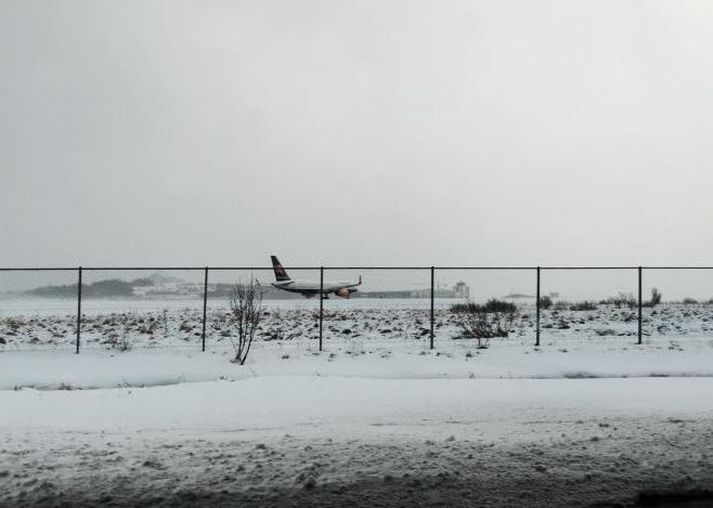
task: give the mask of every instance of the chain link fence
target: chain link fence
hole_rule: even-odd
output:
[[[499,326],[511,342],[542,347],[560,346],[575,337],[591,340],[626,340],[636,345],[659,336],[713,335],[713,267],[287,267],[291,277],[314,289],[309,297],[272,286],[275,279],[272,267],[214,267],[140,268],[66,268],[0,269],[0,350],[74,349],[97,348],[124,351],[134,348],[185,348],[198,351],[230,349],[235,332],[229,300],[234,286],[256,280],[262,286],[265,315],[256,339],[260,341],[286,341],[305,338],[321,352],[331,341],[348,340],[356,350],[363,341],[387,344],[399,338],[417,349],[438,348],[438,342],[474,338],[474,329],[490,324],[497,339]],[[482,321],[483,310],[506,316],[495,325]]]

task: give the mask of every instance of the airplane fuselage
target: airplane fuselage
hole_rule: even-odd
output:
[[[353,288],[357,285],[352,282],[345,282],[325,281],[320,286],[320,282],[292,280],[285,281],[275,282],[271,284],[274,287],[285,291],[302,294],[306,296],[313,296],[321,293],[325,295],[347,289],[351,294],[357,290]]]
[[[277,258],[274,254],[271,258],[275,275],[276,282],[272,283],[273,287],[286,291],[301,294],[307,297],[311,297],[320,293],[324,299],[331,293],[343,298],[349,298],[352,293],[357,292],[356,287],[361,285],[361,274],[357,283],[349,282],[343,282],[323,281],[319,282],[313,281],[301,281],[291,279]]]

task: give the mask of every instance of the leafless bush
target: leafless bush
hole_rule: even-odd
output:
[[[600,300],[600,304],[608,304],[613,305],[617,308],[627,307],[632,308],[636,307],[638,303],[637,299],[630,293],[619,292],[617,296],[611,297],[605,300],[601,301]]]
[[[595,302],[591,302],[586,300],[582,302],[575,302],[574,304],[570,305],[569,310],[574,311],[589,311],[596,310],[597,306]]]
[[[461,328],[463,337],[476,340],[479,348],[483,349],[488,347],[491,338],[503,337],[508,337],[509,333],[512,329],[516,315],[516,311],[512,309],[501,311],[489,311],[483,308],[474,307],[471,312],[461,312],[457,313],[459,324]]]
[[[110,334],[107,340],[103,342],[108,345],[112,349],[121,352],[127,352],[132,349],[133,345],[127,334],[129,334],[125,327],[122,335],[116,332]]]
[[[518,309],[514,303],[496,299],[490,299],[483,306],[473,302],[459,303],[450,306],[450,311],[454,313],[467,313],[482,312],[491,313],[495,312],[504,313],[514,312]]]
[[[118,351],[123,352],[127,352],[131,350],[133,346],[130,340],[127,336],[122,336],[116,343],[115,347]]]
[[[541,309],[548,309],[552,307],[554,302],[550,296],[544,296],[540,298],[539,305]]]
[[[164,307],[162,310],[162,319],[164,331],[164,336],[168,337],[168,308]]]
[[[661,303],[662,295],[660,291],[656,288],[653,288],[651,292],[652,295],[650,300],[643,302],[642,306],[647,307],[654,307],[659,304]]]
[[[230,335],[231,342],[235,351],[235,356],[232,361],[241,365],[245,363],[253,340],[263,316],[264,312],[262,301],[264,292],[261,286],[253,278],[250,281],[236,284],[232,289],[229,296],[229,303],[233,322],[237,330],[237,337]]]
[[[558,301],[553,304],[553,310],[558,311],[565,311],[570,309],[571,303],[567,301]]]

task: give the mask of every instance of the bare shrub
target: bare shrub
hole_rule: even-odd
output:
[[[488,347],[491,338],[508,337],[509,333],[512,329],[516,314],[516,307],[512,304],[502,305],[489,302],[482,306],[475,304],[470,305],[466,308],[461,307],[459,310],[452,310],[458,317],[458,323],[462,331],[462,337],[476,340],[478,348],[483,349]]]
[[[616,306],[618,308],[626,307],[633,308],[638,306],[638,301],[633,295],[629,293],[619,292],[616,297],[611,297],[607,299],[600,302],[602,304],[608,304]]]
[[[264,291],[257,281],[250,279],[250,281],[236,284],[232,289],[229,296],[229,303],[233,323],[237,330],[237,337],[230,335],[231,342],[235,351],[235,356],[232,362],[243,365],[247,358],[255,335],[264,315],[263,298]]]
[[[133,348],[133,344],[127,335],[128,331],[124,328],[124,333],[120,335],[120,334],[115,332],[109,335],[108,339],[104,343],[108,345],[112,349],[121,352],[128,352]]]
[[[131,350],[133,346],[133,345],[130,340],[127,336],[123,336],[116,342],[115,349],[116,349],[121,352],[127,352]]]
[[[463,313],[476,312],[480,307],[479,305],[473,302],[468,302],[466,303],[459,303],[451,305],[449,309],[452,313],[458,314]]]
[[[450,308],[451,312],[456,313],[465,313],[484,312],[488,313],[497,312],[503,313],[514,312],[518,309],[514,303],[496,299],[490,299],[483,305],[478,304],[471,302],[454,304]]]
[[[656,288],[653,288],[651,292],[651,299],[647,301],[642,304],[644,307],[654,307],[659,304],[661,303],[662,295],[660,291]]]
[[[592,311],[598,309],[596,303],[588,301],[583,301],[581,302],[576,302],[569,306],[569,310],[574,311]]]
[[[168,331],[169,333],[168,326],[168,308],[164,307],[162,310],[162,320],[164,332],[164,336],[168,337]]]
[[[554,302],[550,296],[542,296],[539,301],[539,305],[541,309],[548,309],[552,307]]]
[[[564,311],[569,310],[570,306],[570,302],[564,301],[558,301],[554,303],[553,308],[554,310],[559,311]]]

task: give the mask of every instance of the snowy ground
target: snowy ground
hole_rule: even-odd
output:
[[[454,339],[456,327],[441,308],[439,333],[434,351],[419,331],[422,309],[387,309],[372,319],[373,311],[355,318],[358,308],[332,315],[322,353],[307,324],[294,324],[300,335],[256,342],[247,366],[230,364],[229,341],[214,327],[214,341],[206,353],[199,352],[196,341],[170,335],[184,319],[177,310],[170,333],[132,334],[132,349],[124,352],[104,342],[112,329],[131,330],[148,322],[144,314],[119,315],[97,317],[100,327],[79,356],[71,353],[71,338],[57,337],[54,344],[45,340],[51,316],[24,316],[20,325],[4,322],[0,325],[16,332],[0,354],[0,506],[491,506],[713,506],[713,339],[707,337],[708,307],[671,306],[648,318],[652,334],[636,347],[630,320],[619,309],[548,315],[544,324],[552,324],[538,349],[533,346],[529,318],[521,318],[520,331],[482,351],[469,340]],[[270,338],[281,322],[272,321],[261,338]],[[606,335],[595,332],[601,326],[615,331]]]
[[[652,377],[713,377],[713,340],[707,337],[688,336],[684,339],[648,338],[639,346],[620,338],[570,338],[565,342],[544,342],[540,348],[521,340],[494,342],[489,349],[477,349],[471,340],[450,340],[438,344],[435,350],[429,350],[428,341],[333,339],[324,341],[324,350],[319,352],[317,340],[305,339],[255,343],[245,366],[241,368],[231,363],[232,350],[226,347],[201,352],[192,347],[138,348],[125,352],[87,347],[79,356],[68,350],[6,351],[0,355],[0,391],[27,388],[46,390],[160,386],[188,382],[218,381],[277,376],[346,377],[388,379],[428,379],[439,378],[462,379],[556,379]]]
[[[88,300],[84,305],[81,340],[83,346],[99,346],[107,349],[134,348],[152,348],[186,346],[200,347],[202,331],[202,307],[199,301],[116,301]],[[426,340],[430,331],[429,300],[356,300],[325,301],[324,334],[326,339],[386,340],[402,341],[406,339]],[[44,348],[73,350],[76,337],[76,313],[62,312],[55,300],[39,301],[35,307],[10,307],[4,301],[0,307],[0,352],[22,349],[36,350]],[[543,310],[541,318],[542,341],[564,344],[572,338],[589,339],[620,337],[624,342],[637,335],[637,310],[611,305],[600,305],[593,311]],[[643,333],[652,339],[697,336],[713,336],[713,304],[667,304],[643,310]],[[267,313],[258,335],[262,341],[288,341],[293,339],[316,338],[318,330],[318,305],[312,300],[267,301]],[[229,347],[229,337],[235,334],[235,328],[225,304],[210,303],[206,326],[206,342],[209,349]],[[435,328],[436,341],[441,345],[460,335],[459,316],[449,311],[452,300],[436,301]],[[510,339],[534,343],[535,327],[535,308],[521,304]]]
[[[28,390],[1,392],[0,481],[3,506],[53,505],[90,506],[94,504],[180,506],[372,506],[473,506],[588,506],[597,502],[634,503],[642,491],[688,492],[711,487],[711,458],[713,454],[713,380],[706,378],[665,378],[552,380],[385,379],[272,376],[229,382],[192,383],[161,387],[47,392]]]

